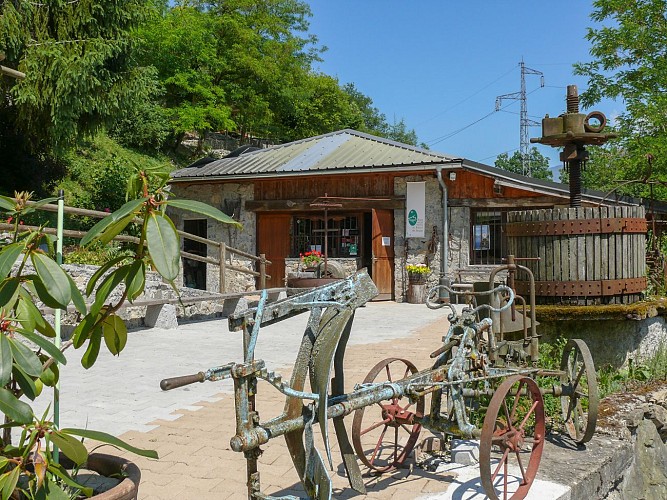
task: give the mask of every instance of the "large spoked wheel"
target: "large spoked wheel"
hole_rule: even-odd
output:
[[[590,352],[585,342],[580,339],[570,339],[565,348],[561,362],[561,383],[567,395],[561,397],[562,414],[566,430],[572,439],[579,444],[585,443],[592,439],[596,426],[599,400],[596,374],[593,360]]]
[[[490,499],[522,499],[527,495],[538,470],[544,445],[545,431],[544,404],[540,390],[534,380],[520,375],[516,375],[505,379],[493,395],[485,417],[480,440],[480,476],[485,492]]]
[[[372,406],[355,410],[352,429],[352,440],[355,451],[362,463],[375,472],[383,473],[401,467],[409,456],[418,440],[422,425],[418,421],[424,414],[424,398],[420,398],[415,405],[406,396],[378,402],[377,407]],[[397,358],[388,358],[375,365],[364,379],[364,383],[380,382],[382,381],[395,382],[417,372],[417,368],[408,360]]]

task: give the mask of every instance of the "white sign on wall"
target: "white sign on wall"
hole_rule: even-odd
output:
[[[407,182],[406,205],[406,237],[424,238],[425,234],[425,182]]]

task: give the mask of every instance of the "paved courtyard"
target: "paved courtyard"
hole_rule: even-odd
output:
[[[244,499],[246,475],[243,455],[230,450],[229,440],[234,434],[234,405],[230,381],[197,384],[168,392],[159,390],[159,382],[163,378],[193,373],[229,362],[242,360],[241,333],[228,331],[226,319],[180,325],[176,330],[151,329],[131,332],[126,350],[116,359],[103,351],[95,367],[86,371],[78,363],[82,352],[69,352],[70,363],[62,369],[61,426],[103,430],[120,436],[134,445],[157,450],[161,458],[156,461],[128,455],[142,470],[140,499]],[[420,370],[432,364],[428,354],[438,347],[448,326],[446,309],[434,311],[420,305],[381,302],[371,303],[357,311],[346,355],[345,370],[347,391],[362,380],[373,365],[386,357],[401,357],[411,360]],[[479,485],[477,467],[448,466],[435,473],[416,468],[378,477],[365,477],[368,494],[364,498],[349,488],[336,446],[336,438],[331,436],[335,469],[332,473],[335,498],[409,499],[414,498],[484,498]],[[265,360],[269,368],[289,377],[308,316],[304,314],[261,330],[255,357]],[[271,495],[304,495],[283,439],[277,438],[264,445],[260,465],[262,491]],[[258,410],[263,421],[280,414],[285,398],[268,384],[260,383],[257,400]],[[528,498],[567,498],[567,487],[538,481]],[[107,447],[100,451],[124,455],[119,451]],[[350,415],[346,420],[348,431],[352,420]],[[316,435],[316,446],[322,440]]]

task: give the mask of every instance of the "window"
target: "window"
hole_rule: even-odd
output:
[[[358,257],[361,253],[360,243],[361,239],[361,234],[358,216],[334,215],[328,217],[328,229],[324,229],[324,216],[298,216],[294,218],[293,243],[293,255],[296,256],[307,251],[316,250],[324,253],[325,247],[324,241],[326,236],[328,247],[328,256],[333,258],[340,257]]]
[[[502,258],[506,257],[507,243],[504,231],[504,225],[506,221],[506,211],[497,210],[491,211],[473,210],[471,214],[471,265],[487,265],[500,264]]]

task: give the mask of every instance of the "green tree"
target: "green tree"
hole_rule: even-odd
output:
[[[0,7],[0,50],[5,52],[10,66],[17,67],[27,75],[23,82],[5,78],[0,79],[4,109],[11,117],[20,133],[34,150],[50,150],[67,148],[80,138],[91,135],[105,125],[111,124],[124,110],[145,99],[153,91],[155,83],[151,73],[136,65],[132,58],[133,48],[132,32],[152,12],[150,0],[110,0],[103,2],[84,0],[69,2],[50,0],[41,2],[1,2]]]
[[[622,180],[643,179],[650,175],[654,180],[667,180],[667,89],[667,0],[595,0],[591,20],[597,24],[587,30],[587,38],[591,43],[591,61],[575,64],[575,73],[588,77],[588,89],[580,96],[584,106],[589,107],[606,98],[623,100],[626,110],[614,121],[620,137],[591,158],[591,170],[609,168],[613,171],[613,181],[609,183],[609,176],[589,175],[588,187],[607,187],[611,184],[620,185]],[[650,195],[650,188],[646,182],[623,185],[622,192],[639,195]],[[658,186],[652,195],[666,198],[667,193],[662,187]],[[654,158],[650,168],[646,158],[650,154]]]
[[[552,173],[549,169],[549,160],[539,152],[537,148],[534,147],[530,149],[527,161],[527,167],[531,177],[544,180],[552,180]],[[495,163],[496,167],[515,173],[524,175],[522,160],[522,156],[520,151],[516,151],[510,156],[506,153],[502,153],[497,156]]]
[[[214,18],[209,12],[181,3],[143,28],[140,33],[142,44],[142,63],[154,66],[165,90],[163,99],[174,147],[178,146],[187,132],[194,131],[198,132],[200,139],[199,148],[200,152],[206,132],[213,130],[234,128],[234,123],[231,119],[231,107],[226,104],[223,83],[224,64],[218,56],[218,42],[215,37]]]
[[[294,111],[294,125],[290,130],[286,130],[284,138],[288,140],[293,140],[347,128],[360,128],[363,124],[363,118],[357,106],[350,100],[349,96],[341,87],[336,79],[324,74],[310,74],[304,80],[301,98],[292,102],[292,107]]]
[[[399,122],[395,122],[394,124],[388,125],[387,130],[383,137],[399,142],[416,146],[418,145],[418,138],[415,129],[408,129],[403,117]]]
[[[197,130],[202,140],[206,131],[223,129],[236,130],[243,136],[285,137],[295,135],[302,119],[299,112],[313,95],[312,88],[317,75],[310,75],[311,63],[317,59],[316,37],[306,35],[310,10],[306,3],[298,0],[239,0],[199,1],[180,1],[140,32],[143,43],[142,62],[156,67],[166,91],[164,97],[165,105],[169,110],[176,145],[186,131]]]
[[[343,86],[343,89],[360,111],[363,118],[363,125],[359,130],[363,132],[367,132],[376,135],[384,136],[388,130],[388,124],[385,116],[378,108],[373,105],[373,100],[357,89],[354,83],[348,83]]]

